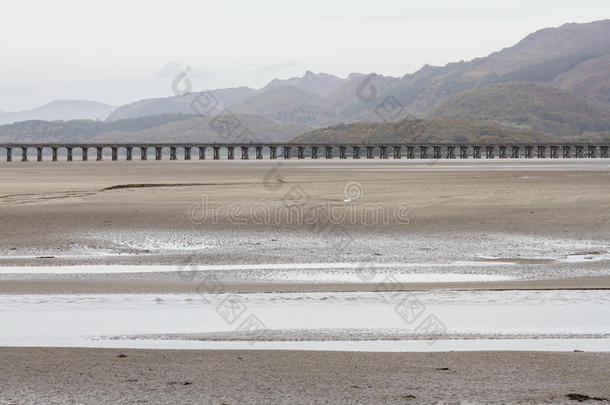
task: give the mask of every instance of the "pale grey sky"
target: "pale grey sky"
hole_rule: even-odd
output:
[[[610,0],[467,0],[455,1],[433,0],[358,0],[346,1],[312,0],[296,2],[275,0],[246,1],[162,0],[0,0],[0,110],[17,110],[31,108],[56,99],[89,99],[119,105],[145,98],[172,95],[171,80],[179,66],[191,66],[194,90],[240,86],[260,87],[275,77],[284,78],[300,76],[307,70],[330,73],[343,77],[352,72],[375,73],[399,76],[416,70],[426,63],[436,65],[483,56],[517,42],[529,33],[544,27],[557,26],[567,22],[587,22],[610,17]]]

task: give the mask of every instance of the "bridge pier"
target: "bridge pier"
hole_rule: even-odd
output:
[[[249,147],[247,146],[241,146],[241,160],[249,160]]]
[[[545,158],[546,156],[546,155],[545,151],[546,147],[541,145],[538,145],[537,148],[537,158]]]
[[[482,158],[481,157],[481,147],[479,146],[473,146],[473,158],[478,159]]]
[[[420,146],[420,158],[422,159],[426,159],[427,157],[427,147],[425,146]]]
[[[608,146],[601,146],[600,149],[600,157],[603,158],[608,158],[609,156],[608,150]]]
[[[374,147],[372,146],[368,146],[366,147],[367,151],[367,159],[373,159],[374,157]]]
[[[270,159],[274,160],[277,159],[277,147],[275,146],[270,146]]]
[[[263,147],[261,146],[257,146],[256,149],[256,159],[261,160],[259,159],[263,159]]]
[[[234,160],[234,147],[232,146],[228,146],[227,149],[227,156],[228,160]]]
[[[455,146],[451,145],[447,145],[446,148],[446,157],[449,159],[455,159]]]
[[[493,159],[495,156],[495,147],[491,145],[487,145],[486,148],[486,158],[489,159]]]
[[[177,147],[172,147],[174,146],[170,147],[170,160],[177,160]]]
[[[339,149],[340,150],[339,155],[340,159],[346,159],[346,146],[340,146]]]
[[[27,150],[29,148],[25,147],[22,147],[22,157],[21,161],[23,162],[27,162],[28,161]]]
[[[6,150],[7,162],[12,162],[12,147],[6,147]]]
[[[127,147],[126,148],[126,159],[127,161],[131,161],[132,160],[133,148],[134,147],[129,146]]]
[[[550,158],[558,158],[558,146],[553,146],[555,145],[551,146],[550,147]]]
[[[162,160],[162,147],[155,147],[155,160],[159,161]]]
[[[387,151],[387,146],[383,145],[381,146],[380,147],[380,159],[386,159],[388,158]]]
[[[52,147],[52,161],[57,161],[58,159],[58,147]]]
[[[41,147],[37,147],[37,161],[40,162],[43,160],[43,148]]]
[[[565,158],[571,158],[571,147],[569,146],[564,146],[566,145],[562,146],[562,157]]]
[[[202,146],[198,147],[198,154],[199,160],[205,160],[205,152],[206,148],[205,146]]]
[[[596,156],[596,146],[589,145],[587,149],[587,158],[595,158]]]
[[[360,147],[358,146],[352,146],[352,154],[353,159],[360,159]]]
[[[499,146],[499,158],[502,159],[506,159],[507,157],[507,147],[503,145]]]
[[[401,159],[401,147],[399,146],[393,146],[393,158],[396,159]]]
[[[305,158],[304,153],[305,148],[301,146],[298,146],[297,149],[297,158],[299,159],[303,159]]]
[[[87,161],[88,159],[88,147],[81,147],[82,153],[82,161]]]
[[[311,147],[312,159],[318,159],[318,151],[319,147],[317,146],[313,146]]]
[[[520,156],[520,147],[515,145],[513,145],[512,148],[511,158],[516,159],[518,159]]]
[[[216,146],[214,146],[213,149],[213,160],[219,160],[220,158],[220,147]]]
[[[584,157],[583,152],[583,146],[578,145],[576,146],[575,147],[575,157],[578,158],[582,158]]]
[[[141,146],[143,147],[140,147],[140,156],[142,161],[146,161],[148,153],[147,152],[148,149],[149,148]]]
[[[67,156],[67,161],[73,161],[73,147],[69,146],[67,148],[66,146]]]
[[[290,159],[291,157],[290,153],[291,149],[291,147],[289,146],[283,146],[283,158],[286,159]]]
[[[111,150],[112,155],[112,159],[113,161],[117,161],[118,159],[118,147],[112,147]]]
[[[96,160],[98,161],[102,161],[103,159],[103,147],[96,147],[97,153]]]
[[[191,160],[191,147],[185,146],[183,147],[184,151],[184,160]]]
[[[331,159],[333,158],[332,153],[333,146],[327,146],[325,147],[326,153],[326,159]]]
[[[440,159],[442,156],[442,147],[440,146],[433,146],[433,158],[436,159]]]
[[[528,145],[529,146],[525,146],[525,153],[524,157],[528,159],[532,158],[532,155],[533,147]]]
[[[412,146],[408,146],[406,147],[407,149],[406,158],[409,159],[414,159],[414,152],[415,148]]]
[[[461,145],[463,146],[460,146],[460,159],[467,159],[468,157],[468,148],[469,147]]]

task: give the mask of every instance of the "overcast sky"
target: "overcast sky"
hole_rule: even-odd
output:
[[[182,67],[192,66],[191,78],[194,90],[240,86],[261,87],[271,79],[301,76],[307,70],[330,73],[343,77],[352,72],[377,73],[396,76],[415,71],[426,63],[436,65],[483,56],[517,42],[529,33],[544,27],[560,25],[567,22],[587,22],[610,17],[610,0],[466,0],[454,1],[432,0],[357,0],[347,1],[311,0],[296,2],[273,0],[214,0],[103,0],[0,0],[0,110],[28,109],[56,99],[89,99],[119,105],[145,98],[172,95],[171,81]]]

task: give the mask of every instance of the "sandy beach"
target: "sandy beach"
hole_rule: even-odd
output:
[[[165,303],[167,294],[197,294],[209,276],[218,282],[214,294],[235,293],[243,297],[259,294],[284,301],[286,294],[311,301],[313,306],[338,298],[333,295],[309,299],[307,294],[325,293],[414,292],[429,300],[432,292],[466,297],[466,301],[498,309],[494,293],[522,292],[525,305],[545,292],[554,305],[572,305],[564,326],[569,336],[606,338],[605,320],[593,331],[578,322],[578,313],[589,305],[601,314],[606,313],[594,300],[610,288],[610,166],[602,160],[514,161],[297,161],[255,162],[57,162],[0,164],[0,296],[12,309],[38,315],[45,304],[58,311],[47,316],[68,319],[109,294],[151,294],[152,302]],[[0,403],[165,403],[170,400],[185,403],[508,403],[572,403],[568,393],[609,398],[609,353],[495,351],[416,353],[294,350],[137,350],[131,349],[2,347]],[[472,327],[483,335],[511,333],[514,324],[488,326],[485,319]],[[236,338],[235,325],[213,330],[214,336]],[[291,339],[292,334],[274,329],[265,336]],[[514,332],[547,336],[544,328]],[[8,317],[7,325],[19,326],[19,320]],[[311,212],[318,216],[314,224],[306,221]],[[302,332],[320,338],[315,328]],[[365,332],[382,337],[394,332]],[[387,282],[388,274],[402,282]],[[452,309],[439,306],[439,314]]]
[[[373,353],[339,352],[241,351],[160,351],[97,349],[80,349],[0,348],[0,402],[10,404],[43,403],[116,403],[252,404],[368,404],[372,403],[405,404],[443,403],[447,404],[558,403],[576,403],[565,395],[578,394],[606,398],[610,396],[609,355],[592,353],[465,352],[455,353]]]
[[[491,288],[609,288],[605,256],[610,250],[610,220],[609,199],[610,167],[603,160],[545,161],[380,161],[273,161],[197,162],[50,162],[22,164],[1,164],[0,196],[1,266],[114,265],[168,265],[187,270],[190,265],[272,263],[343,262],[417,263],[481,262],[467,271],[496,272],[519,276],[505,285],[496,282]],[[0,274],[0,292],[61,292],[98,291],[189,291],[192,281],[169,274],[130,276],[7,276]],[[225,278],[226,291],[261,291],[260,283],[270,285],[270,291],[372,289],[377,284],[350,286],[350,282],[311,286],[304,280],[292,280],[287,285],[279,280],[244,280]],[[441,288],[466,288],[464,283],[446,283]],[[514,264],[511,268],[498,266],[494,260]],[[404,288],[429,288],[424,283]],[[308,219],[329,225],[321,228]],[[338,213],[332,223],[327,215]],[[575,262],[569,259],[579,256],[583,259]]]

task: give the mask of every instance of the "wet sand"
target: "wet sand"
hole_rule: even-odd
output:
[[[393,261],[409,263],[470,260],[518,260],[516,266],[498,266],[480,270],[519,275],[515,280],[459,283],[408,283],[403,289],[609,289],[610,277],[607,261],[561,262],[570,255],[593,256],[610,252],[610,165],[605,161],[499,161],[301,162],[294,160],[270,162],[88,162],[0,163],[0,266],[99,264],[163,264],[187,267],[191,264]],[[606,353],[469,352],[454,353],[390,353],[255,351],[202,351],[0,348],[0,403],[228,403],[459,403],[466,400],[472,403],[574,403],[565,397],[571,393],[610,398],[610,356]],[[132,276],[0,276],[0,294],[191,292],[199,283],[168,274]],[[285,217],[259,224],[248,213],[261,202],[273,213],[288,202],[308,207],[346,202],[345,185],[358,181],[360,193],[345,204],[359,216],[369,204],[383,203],[391,212],[407,203],[407,221],[342,223],[340,235],[351,235],[348,246],[337,245],[338,235]],[[226,292],[373,291],[391,287],[376,283],[273,283],[227,280],[222,284]],[[221,209],[215,220],[202,221],[201,201],[203,197],[226,208],[232,203],[242,204],[236,212]]]
[[[601,398],[610,398],[610,354],[584,353],[478,352],[440,353],[369,353],[347,352],[143,350],[39,348],[0,348],[0,402],[10,404],[47,403],[89,403],[116,404],[139,403],[159,404],[168,403],[197,404],[355,404],[387,403],[391,404],[470,403],[576,403],[565,395],[578,394]]]
[[[259,293],[263,292],[276,293],[315,292],[396,291],[419,291],[443,289],[448,290],[486,290],[490,291],[521,290],[610,290],[610,276],[540,280],[495,281],[481,282],[452,282],[388,284],[380,282],[376,283],[256,283],[251,282],[231,283],[223,282],[221,286],[215,291],[219,293]],[[191,293],[200,291],[202,281],[196,281],[188,282],[184,281],[116,280],[34,280],[6,280],[0,281],[0,294],[93,294],[126,293]]]
[[[574,288],[608,288],[608,273],[606,264],[574,264],[579,268],[590,269],[583,273],[552,262],[571,254],[610,251],[610,168],[604,160],[488,161],[312,161],[271,161],[85,162],[1,163],[0,196],[0,266],[92,264],[166,264],[170,265],[256,263],[396,261],[410,263],[483,259],[519,261],[525,275],[547,268],[529,279],[490,284],[489,288],[570,288],[570,278]],[[162,280],[153,277],[125,278],[115,276],[90,280],[71,277],[12,279],[0,278],[1,292],[85,292],[188,291],[192,286],[172,276]],[[364,212],[366,220],[340,220],[337,230],[326,230],[281,214],[283,205],[292,204],[307,208],[322,206],[325,213],[333,203],[344,204],[342,210],[358,219]],[[370,289],[377,285],[310,285],[270,285],[270,291],[290,291]],[[227,291],[260,291],[261,286],[226,280]],[[381,204],[390,216],[387,222],[367,215],[372,204]],[[273,217],[261,224],[251,215],[261,203]],[[476,283],[435,285],[439,288],[480,288]],[[356,194],[346,202],[346,186],[355,183]],[[405,209],[403,221],[396,221],[392,215],[401,207]],[[202,211],[202,198],[207,199],[208,209]],[[408,288],[427,288],[432,286],[414,285]]]
[[[565,162],[560,168],[544,161],[523,170],[523,164],[498,162],[498,166],[468,162],[470,166],[461,169],[459,160],[444,168],[432,164],[428,170],[411,168],[405,161],[399,168],[395,163],[387,164],[396,171],[363,170],[368,166],[361,163],[358,170],[347,163],[298,162],[293,160],[286,162],[116,162],[0,163],[0,203],[3,249],[17,248],[11,252],[16,255],[30,247],[40,248],[51,247],[65,250],[83,240],[98,249],[105,247],[102,242],[84,238],[89,233],[104,231],[121,237],[120,230],[163,231],[241,230],[306,231],[312,228],[296,221],[288,222],[285,216],[259,224],[247,216],[254,203],[265,203],[273,210],[289,201],[309,206],[345,201],[344,187],[356,181],[361,185],[360,196],[349,203],[351,209],[360,210],[368,203],[383,203],[391,210],[401,203],[408,204],[407,223],[362,221],[342,221],[346,229],[417,234],[451,234],[464,231],[523,233],[546,235],[607,238],[610,221],[609,198],[610,166],[600,161],[585,171],[572,170]],[[221,206],[217,217],[196,223],[188,220],[189,208],[199,203],[205,195],[211,204]],[[228,206],[232,203],[242,203],[243,209],[234,209],[235,220],[231,223]]]

